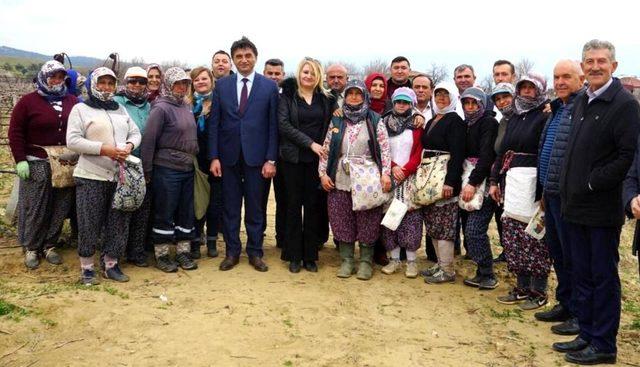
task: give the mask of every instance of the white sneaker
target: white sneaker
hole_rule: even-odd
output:
[[[390,263],[383,267],[381,271],[384,273],[389,275],[394,273],[400,268],[401,264],[400,260],[392,259],[388,262]]]
[[[415,261],[407,261],[405,273],[406,278],[416,278],[418,274],[418,267]]]

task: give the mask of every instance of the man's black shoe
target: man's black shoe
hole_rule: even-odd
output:
[[[553,350],[564,353],[580,351],[590,345],[588,342],[577,336],[574,340],[566,342],[557,342],[552,344]]]
[[[617,357],[616,353],[603,353],[598,351],[594,346],[590,345],[582,350],[568,353],[565,356],[565,360],[571,363],[574,363],[582,365],[611,364],[615,364]]]
[[[551,310],[540,312],[535,313],[534,316],[537,320],[545,322],[563,322],[569,320],[571,316],[568,311],[560,304],[556,304]]]
[[[580,332],[580,330],[577,318],[570,318],[570,319],[560,324],[554,325],[551,327],[551,331],[555,334],[560,335],[578,335]]]
[[[310,272],[318,272],[318,268],[316,262],[314,261],[306,261],[302,263],[304,264],[303,265],[306,270]]]
[[[289,265],[289,271],[292,273],[299,273],[301,269],[301,265],[299,261],[291,261]]]

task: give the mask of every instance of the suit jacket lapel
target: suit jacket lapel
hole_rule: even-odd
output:
[[[251,104],[252,100],[253,100],[255,95],[257,94],[259,89],[261,85],[261,79],[260,75],[256,73],[254,77],[253,84],[251,87],[251,91],[249,94],[247,104],[247,110]]]
[[[233,110],[237,113],[238,113],[239,105],[238,99],[237,82],[237,75],[239,74],[235,73],[237,74],[233,74],[232,81],[232,90]]]

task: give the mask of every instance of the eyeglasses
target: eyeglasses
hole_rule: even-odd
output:
[[[439,90],[435,92],[435,96],[438,97],[448,97],[449,95],[449,93],[447,91],[443,90]]]
[[[128,79],[127,82],[128,84],[132,84],[147,85],[147,79],[139,78],[131,78],[133,79]]]

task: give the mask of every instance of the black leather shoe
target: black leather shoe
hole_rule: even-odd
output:
[[[299,273],[301,269],[301,266],[299,261],[291,261],[289,265],[289,271],[292,273]]]
[[[557,342],[552,344],[553,350],[564,353],[580,351],[590,345],[588,342],[577,336],[574,340],[566,342]]]
[[[570,319],[560,324],[554,325],[551,327],[551,331],[555,334],[560,335],[579,335],[580,330],[577,318],[570,318]]]
[[[264,272],[268,271],[268,267],[266,263],[260,257],[256,256],[251,256],[253,257],[249,257],[249,262],[254,268],[256,270],[260,272]]]
[[[197,240],[196,241],[192,241],[190,244],[190,250],[188,254],[189,257],[194,260],[202,258],[201,257],[200,246],[200,242],[201,241]]]
[[[545,322],[563,322],[569,320],[571,316],[568,311],[560,304],[556,304],[551,310],[540,312],[535,313],[534,316],[537,320]]]
[[[304,263],[304,267],[307,271],[312,272],[318,272],[318,268],[316,262],[314,261],[305,261]]]
[[[230,256],[226,256],[219,266],[219,270],[223,271],[227,271],[232,269],[233,267],[239,263],[239,258],[237,257]]]
[[[616,364],[617,354],[615,353],[603,353],[598,351],[594,346],[590,345],[582,350],[569,353],[565,354],[565,360],[572,363],[583,365],[610,364]]]

